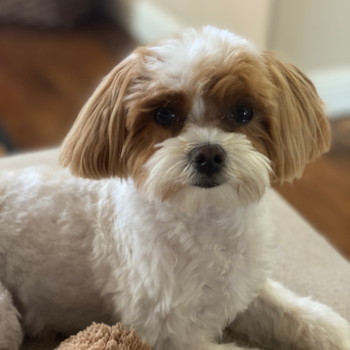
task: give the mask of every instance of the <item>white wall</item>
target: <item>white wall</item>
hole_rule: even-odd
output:
[[[236,33],[252,41],[260,48],[265,48],[267,44],[269,25],[269,18],[272,0],[109,0],[109,11],[140,43],[145,44],[161,39],[177,32],[187,27],[192,27],[199,28],[205,25],[210,24]]]
[[[276,0],[274,4],[272,28],[269,43],[270,48],[280,52],[286,59],[307,73],[314,82],[319,94],[326,104],[329,116],[345,116],[350,114],[350,0]]]
[[[258,47],[262,48],[266,47],[270,8],[272,0],[191,0],[149,0],[154,4],[158,5],[166,10],[174,16],[182,20],[185,26],[189,26],[200,27],[207,24],[213,25],[223,29],[227,29],[236,33],[254,42]]]
[[[350,64],[350,0],[277,0],[275,2],[273,31],[271,31],[271,38],[270,45],[272,49],[280,51],[297,66],[304,70],[316,70],[342,65]]]

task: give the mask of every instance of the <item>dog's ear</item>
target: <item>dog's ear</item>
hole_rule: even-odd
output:
[[[84,178],[97,179],[112,177],[127,177],[126,161],[122,156],[123,146],[127,135],[126,124],[126,112],[124,106],[124,99],[131,81],[134,77],[135,67],[137,59],[135,55],[131,55],[114,68],[104,79],[84,106],[79,114],[75,123],[63,143],[60,156],[60,164],[64,167],[69,167],[73,174]]]
[[[329,125],[324,113],[324,105],[311,81],[293,65],[284,63],[277,59],[273,53],[265,52],[264,57],[269,73],[269,77],[276,88],[275,92],[276,106],[275,112],[272,117],[271,128],[272,147],[269,151],[270,157],[273,162],[274,178],[271,180],[281,182],[290,181],[301,176],[306,164],[328,150],[330,146],[330,130]]]

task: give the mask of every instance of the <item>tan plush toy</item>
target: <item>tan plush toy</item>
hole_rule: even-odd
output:
[[[73,336],[62,342],[56,350],[151,350],[151,346],[149,344],[143,343],[140,337],[136,336],[135,331],[126,328],[119,324],[112,326],[108,326],[104,324],[98,324],[94,323],[85,330],[78,333],[77,335]]]

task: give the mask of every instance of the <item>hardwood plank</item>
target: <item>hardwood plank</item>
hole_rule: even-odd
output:
[[[333,144],[330,152],[321,158],[306,166],[304,173],[301,179],[296,181],[292,184],[274,185],[275,189],[288,201],[345,256],[350,260],[350,144],[348,147],[348,140],[350,140],[350,118],[332,122],[333,138]],[[341,133],[339,136],[339,129]]]
[[[99,23],[71,31],[48,31],[12,26],[0,26],[0,122],[11,136],[13,141],[19,149],[33,149],[58,145],[62,140],[70,128],[82,106],[92,93],[94,89],[104,76],[123,58],[134,48],[135,43],[112,24],[103,24]]]

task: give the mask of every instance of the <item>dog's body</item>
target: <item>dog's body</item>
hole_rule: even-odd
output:
[[[267,278],[270,257],[271,233],[262,205],[257,204],[230,212],[207,210],[188,216],[165,205],[155,204],[148,205],[139,195],[132,182],[116,180],[91,181],[74,178],[65,170],[38,167],[24,170],[21,174],[8,173],[0,177],[1,189],[6,188],[6,201],[1,203],[2,214],[0,224],[0,255],[5,263],[1,269],[0,280],[17,297],[26,333],[39,335],[45,328],[63,332],[76,331],[87,326],[93,321],[116,322],[120,319],[124,325],[133,325],[137,332],[152,344],[158,343],[158,349],[166,349],[164,342],[174,332],[176,336],[188,342],[196,335],[195,327],[203,328],[207,334],[213,333],[217,336],[236,315],[247,307]],[[192,330],[187,320],[193,320]],[[20,207],[25,210],[14,209]]]
[[[74,332],[95,321],[130,325],[157,350],[210,350],[225,347],[214,342],[227,325],[257,346],[321,350],[350,350],[350,332],[348,323],[327,307],[307,299],[300,299],[277,283],[268,280],[274,240],[263,197],[271,179],[283,181],[299,176],[305,164],[329,147],[329,130],[316,92],[305,76],[293,67],[284,65],[271,56],[260,54],[244,40],[225,32],[207,26],[202,33],[189,32],[180,40],[171,41],[154,48],[139,49],[110,74],[84,108],[63,146],[61,162],[76,175],[97,180],[93,181],[74,177],[67,170],[51,167],[36,167],[0,174],[0,349],[17,350],[24,333],[40,334],[46,331]],[[228,344],[226,349],[239,350],[239,346]]]

